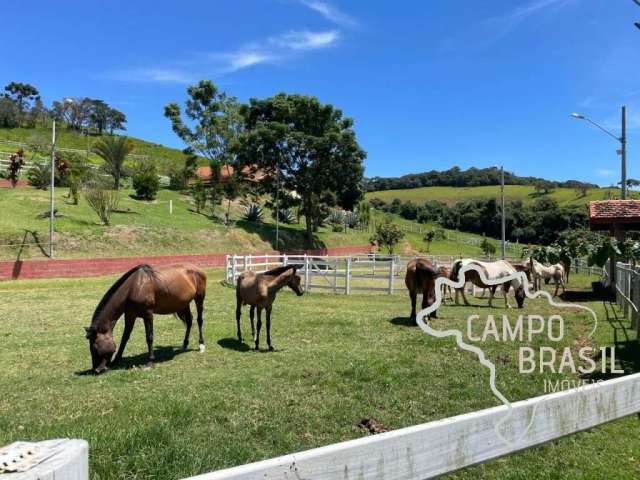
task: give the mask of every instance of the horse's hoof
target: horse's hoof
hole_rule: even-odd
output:
[[[199,344],[199,351],[200,353],[204,353],[206,349],[205,345],[203,344]]]
[[[257,352],[258,352],[260,351],[259,346],[255,346],[253,350]]]
[[[150,361],[146,364],[146,368],[150,369],[155,367],[155,366],[154,362]]]
[[[268,349],[269,352],[274,352],[275,350],[273,346],[269,346]]]

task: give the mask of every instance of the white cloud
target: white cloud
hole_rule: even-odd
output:
[[[482,21],[484,26],[490,28],[493,35],[493,40],[498,39],[508,34],[520,24],[535,15],[549,10],[562,8],[574,0],[533,0],[503,14],[488,18]]]
[[[613,176],[615,172],[613,170],[607,169],[597,169],[596,171],[597,175],[601,176],[602,177],[609,177]]]
[[[294,50],[305,50],[325,48],[329,47],[335,44],[339,38],[339,32],[334,30],[321,32],[313,32],[307,30],[303,31],[292,31],[282,35],[270,39],[270,42],[275,45]]]
[[[140,82],[166,83],[185,84],[192,83],[197,76],[192,73],[186,71],[174,69],[154,68],[136,68],[134,69],[117,71],[107,75],[107,77],[117,80],[125,81]]]
[[[352,17],[342,12],[337,8],[325,2],[308,0],[302,0],[303,4],[310,9],[318,13],[328,20],[334,23],[345,26],[353,27],[357,25],[357,21]]]
[[[259,64],[271,62],[276,60],[275,56],[269,53],[255,50],[239,50],[241,51],[225,54],[213,55],[213,57],[217,57],[225,60],[227,64],[223,69],[227,72],[233,72]]]

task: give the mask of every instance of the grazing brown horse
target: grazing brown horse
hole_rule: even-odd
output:
[[[266,312],[266,326],[267,342],[269,351],[273,351],[270,334],[272,306],[278,291],[288,285],[299,297],[304,293],[301,287],[301,279],[297,274],[297,266],[289,265],[273,269],[263,273],[256,273],[252,271],[246,271],[240,274],[237,280],[236,293],[237,302],[236,317],[238,341],[242,342],[242,337],[240,323],[242,304],[250,305],[250,317],[252,336],[255,343],[255,351],[259,350],[259,339],[262,323],[261,315],[264,308]],[[254,327],[254,312],[257,307],[257,334]]]
[[[426,308],[435,302],[435,280],[439,274],[429,260],[423,258],[419,258],[409,261],[406,268],[405,284],[409,292],[411,303],[411,312],[410,317],[411,321],[416,322],[416,303],[418,294],[422,294],[422,309]],[[436,311],[429,314],[429,318],[436,318]]]
[[[206,274],[196,267],[188,264],[173,265],[155,269],[148,265],[141,264],[131,269],[115,282],[102,298],[94,313],[90,327],[86,328],[86,337],[89,341],[93,369],[96,374],[104,372],[110,364],[115,365],[120,361],[134,325],[135,319],[141,317],[144,321],[149,357],[148,366],[153,366],[155,359],[153,349],[153,314],[175,314],[185,323],[186,329],[183,348],[187,350],[193,318],[189,305],[192,300],[196,303],[200,351],[204,351],[204,341],[202,332],[203,314],[203,306],[206,290]],[[113,338],[113,330],[118,320],[124,314],[125,320],[124,330],[120,346],[112,363],[111,359],[115,351],[115,344]]]
[[[439,265],[436,269],[437,274],[436,278],[449,278],[451,270],[450,267],[443,265]],[[449,301],[454,302],[452,291],[451,287],[449,285],[443,284],[441,288],[442,296],[442,301],[443,305],[447,300],[446,295],[447,291],[449,294]]]

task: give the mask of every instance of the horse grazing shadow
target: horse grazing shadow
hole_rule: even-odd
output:
[[[246,352],[250,350],[250,346],[243,342],[238,341],[236,338],[223,338],[216,343],[223,348],[237,351],[242,352]]]
[[[147,352],[128,357],[123,357],[118,365],[110,366],[108,370],[125,370],[135,367],[146,366],[148,361],[148,353]],[[186,351],[181,348],[177,348],[172,346],[161,346],[154,348],[155,360],[156,364],[172,360],[178,355],[192,350],[190,349]],[[95,371],[92,369],[75,372],[77,376],[94,375]]]
[[[391,318],[390,323],[397,326],[412,327],[418,327],[417,323],[413,321],[410,317],[396,317],[392,319]]]

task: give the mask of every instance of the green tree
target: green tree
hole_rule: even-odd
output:
[[[263,100],[251,99],[249,105],[243,106],[241,111],[245,118],[247,130],[241,135],[240,150],[244,164],[256,164],[267,173],[266,187],[275,195],[277,187],[287,191],[295,191],[301,198],[301,208],[305,218],[307,243],[312,244],[314,232],[328,213],[327,209],[333,201],[350,211],[362,196],[361,185],[363,170],[362,163],[366,155],[357,143],[352,119],[344,117],[341,111],[331,105],[321,104],[315,97],[281,93]]]
[[[483,252],[484,255],[490,257],[496,254],[496,246],[486,238],[483,238],[482,242],[480,243],[480,247]]]
[[[436,234],[435,230],[430,230],[428,231],[427,231],[424,237],[424,240],[427,244],[427,253],[431,252],[430,251],[431,245],[433,241],[435,238]]]
[[[36,87],[26,83],[12,82],[4,87],[6,97],[14,100],[20,114],[21,115],[31,107],[31,102],[39,98],[39,93]]]
[[[160,186],[157,168],[154,162],[149,160],[145,160],[137,163],[134,168],[134,172],[132,177],[134,189],[138,198],[146,200],[154,200],[160,187]]]
[[[107,170],[114,180],[114,188],[119,191],[120,179],[122,174],[124,162],[126,158],[133,149],[134,145],[127,137],[121,136],[107,136],[97,141],[92,148],[93,152],[103,159]]]
[[[239,112],[240,107],[235,97],[231,97],[222,92],[209,80],[203,80],[198,83],[187,88],[188,99],[185,104],[185,110],[186,122],[182,117],[181,107],[176,102],[165,105],[164,115],[171,121],[172,129],[187,146],[190,151],[198,153],[208,159],[212,169],[219,168],[224,164],[235,163],[235,152],[233,147],[243,127],[243,120]],[[193,127],[188,126],[187,122],[192,123]]]
[[[393,249],[400,241],[404,237],[404,233],[401,228],[390,220],[386,219],[383,223],[379,224],[376,229],[376,233],[369,240],[377,242],[379,246],[387,248],[389,254],[393,253]]]

